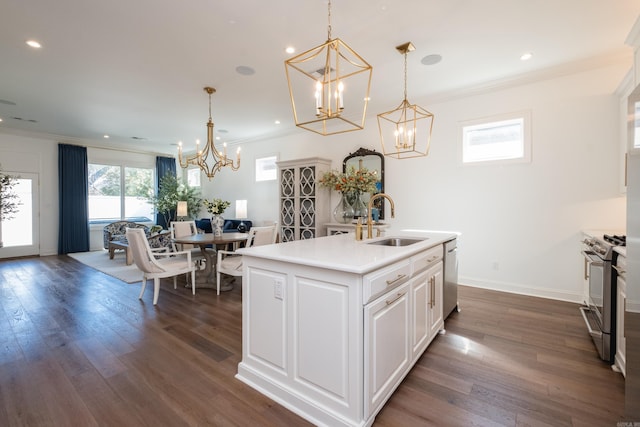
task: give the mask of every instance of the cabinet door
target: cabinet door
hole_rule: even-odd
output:
[[[296,204],[297,196],[295,191],[296,187],[296,179],[295,168],[282,168],[280,171],[280,211],[281,238],[283,242],[291,241],[296,239]]]
[[[626,281],[621,277],[617,277],[617,307],[616,314],[617,320],[616,329],[616,347],[615,364],[626,378],[626,344],[624,319],[627,293],[626,290]]]
[[[427,347],[431,333],[430,328],[428,308],[430,301],[430,296],[431,276],[428,276],[426,271],[421,273],[410,281],[411,286],[412,308],[412,323],[413,327],[412,336],[412,359],[417,359]]]
[[[411,349],[410,283],[407,283],[382,296],[364,307],[365,329],[365,406],[364,411],[365,419],[374,412],[385,402],[387,397],[397,386],[409,367],[411,360]]]
[[[298,192],[299,196],[298,203],[298,222],[299,226],[297,239],[306,239],[315,238],[317,234],[317,229],[316,224],[317,220],[316,215],[317,204],[316,197],[316,175],[317,171],[315,165],[311,165],[300,167],[297,172],[298,176]]]
[[[442,260],[426,271],[427,273],[429,284],[429,299],[428,310],[429,336],[431,340],[444,326],[443,317],[443,264]]]
[[[292,161],[278,162],[279,176],[281,241],[285,242],[302,239],[314,238],[325,234],[323,224],[329,221],[330,217],[329,205],[330,195],[328,189],[322,190],[318,188],[317,182],[321,175],[330,168],[331,161],[326,159],[313,158]]]

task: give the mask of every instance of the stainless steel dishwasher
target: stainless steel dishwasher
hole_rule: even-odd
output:
[[[444,243],[444,278],[443,301],[443,315],[445,319],[453,312],[453,310],[459,311],[458,302],[458,294],[457,290],[458,282],[458,271],[457,248],[457,238]]]

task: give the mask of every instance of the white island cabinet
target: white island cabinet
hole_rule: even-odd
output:
[[[456,238],[454,233],[412,232],[411,236],[422,240],[409,246],[395,247],[370,244],[402,233],[387,233],[386,237],[356,242],[353,235],[340,235],[241,249],[243,256],[243,355],[238,368],[237,378],[317,425],[338,426],[367,426],[372,424],[376,415],[443,325],[442,306],[442,268],[443,242]]]

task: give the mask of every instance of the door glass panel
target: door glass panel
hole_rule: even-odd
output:
[[[18,178],[16,186],[13,189],[18,196],[18,210],[12,219],[4,219],[2,222],[2,240],[4,248],[12,247],[33,245],[33,231],[32,227],[33,221],[32,188],[32,179],[26,179]]]

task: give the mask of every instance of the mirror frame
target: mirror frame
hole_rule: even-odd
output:
[[[380,161],[380,166],[379,170],[381,187],[379,192],[384,193],[385,180],[384,161],[384,156],[379,152],[361,147],[361,148],[345,157],[343,161],[343,173],[347,171],[348,164],[349,160],[360,157],[364,157],[373,156],[378,157]],[[376,200],[374,205],[379,211],[379,218],[380,220],[384,219],[384,197]]]

